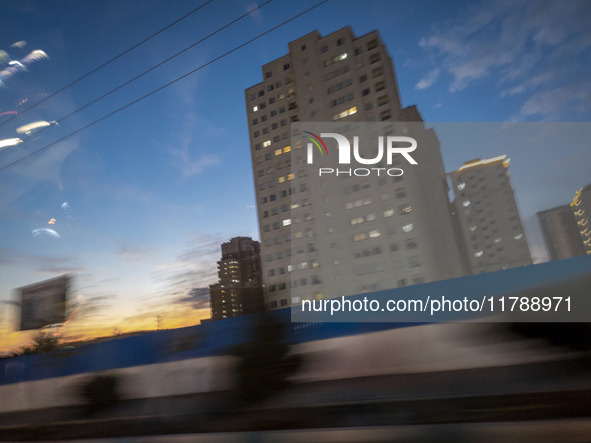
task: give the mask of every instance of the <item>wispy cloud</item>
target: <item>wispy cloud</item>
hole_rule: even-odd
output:
[[[18,251],[8,248],[0,248],[0,265],[5,266],[15,266],[33,269],[37,272],[47,274],[80,273],[86,270],[80,265],[78,260],[74,257],[60,257],[43,255],[29,254],[24,254]]]
[[[184,294],[196,287],[205,287],[217,280],[217,262],[220,258],[221,254],[221,244],[229,239],[228,238],[216,235],[198,234],[190,241],[187,249],[173,260],[169,262],[157,264],[154,268],[153,278],[159,283],[164,286],[164,290],[169,294],[178,293]]]
[[[179,169],[184,177],[189,177],[199,173],[203,172],[204,168],[211,165],[216,165],[220,163],[219,157],[214,154],[198,154],[199,148],[198,144],[195,140],[195,134],[199,132],[197,126],[197,116],[193,113],[188,113],[186,117],[185,123],[183,128],[178,135],[178,141],[176,145],[169,147],[169,151],[172,157],[173,164]]]
[[[154,251],[149,247],[145,245],[137,244],[126,244],[121,246],[120,246],[116,254],[120,259],[127,261],[139,261],[144,260],[148,258],[153,255]]]
[[[430,72],[415,85],[415,89],[421,90],[426,89],[432,86],[436,81],[439,75],[439,69],[435,69]]]
[[[189,304],[195,309],[199,309],[208,308],[210,300],[209,287],[192,288],[186,295],[180,297],[174,301],[174,303],[181,304]]]
[[[577,0],[566,2],[540,0],[535,2],[518,1],[512,2],[498,0],[473,5],[457,17],[457,23],[435,31],[418,42],[423,51],[423,55],[435,68],[416,85],[417,90],[432,86],[439,74],[434,74],[438,69],[451,77],[447,88],[451,93],[461,91],[483,81],[498,89],[499,98],[522,96],[524,101],[522,109],[513,117],[517,119],[535,115],[543,119],[555,118],[571,108],[585,110],[589,81],[589,59],[583,55],[591,46],[591,27],[587,25],[591,13],[591,3]],[[571,94],[569,86],[574,83],[585,83],[582,95]]]

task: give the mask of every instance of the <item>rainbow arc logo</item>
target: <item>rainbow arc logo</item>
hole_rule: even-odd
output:
[[[322,156],[325,152],[328,156],[328,151],[326,145],[322,139],[322,138],[315,134],[311,132],[307,131],[301,131],[307,134],[309,134],[315,138],[312,138],[307,136],[303,136],[315,144],[318,148]],[[324,153],[320,145],[321,143],[324,148]]]

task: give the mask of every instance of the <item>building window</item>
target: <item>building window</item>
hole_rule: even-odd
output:
[[[372,70],[372,75],[374,78],[379,76],[383,75],[383,68],[381,67],[379,67]]]
[[[327,67],[339,61],[343,60],[347,58],[347,53],[343,53],[326,60],[324,60],[323,65],[325,67]]]
[[[409,257],[408,261],[409,265],[410,268],[419,267],[421,264],[420,257],[416,256],[412,257]]]
[[[340,46],[344,44],[345,42],[344,38],[341,38],[337,40],[337,46]]]
[[[284,63],[283,68],[284,71],[289,69],[290,68],[290,64],[288,63],[289,64],[285,64]]]
[[[410,239],[406,241],[406,249],[410,250],[412,249],[416,249],[418,246],[416,239]]]
[[[329,46],[325,45],[321,47],[321,53],[324,53],[328,51],[328,47]]]

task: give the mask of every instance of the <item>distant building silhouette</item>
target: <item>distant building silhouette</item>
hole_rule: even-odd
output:
[[[221,245],[222,257],[218,264],[219,283],[210,285],[210,291],[212,320],[217,320],[260,312],[264,309],[260,256],[260,243],[248,237],[236,237]]]
[[[578,256],[585,254],[574,212],[570,205],[564,205],[536,213],[541,228],[550,260],[556,260]]]
[[[487,272],[533,264],[532,262],[508,173],[509,159],[503,155],[490,159],[477,159],[466,162],[456,171],[449,173],[452,183],[455,197],[453,203],[458,229],[462,237],[466,261],[472,274]]]

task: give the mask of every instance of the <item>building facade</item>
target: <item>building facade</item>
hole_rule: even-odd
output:
[[[465,260],[472,274],[488,272],[532,264],[531,258],[508,173],[509,159],[503,155],[490,159],[477,159],[467,162],[456,171],[449,173],[454,193],[453,205],[459,232],[461,233]]]
[[[576,193],[571,204],[570,205],[573,211],[577,225],[584,252],[587,255],[591,254],[591,222],[590,224],[591,216],[591,185],[587,185]]]
[[[221,245],[222,253],[221,259],[218,263],[218,269],[219,283],[209,286],[210,292],[212,320],[216,320],[261,312],[264,310],[264,303],[260,256],[260,243],[248,237],[236,237]]]
[[[272,309],[299,303],[302,298],[327,298],[438,280],[459,276],[462,272],[451,221],[446,178],[438,140],[433,131],[424,127],[416,107],[402,108],[392,61],[376,30],[358,38],[346,27],[324,37],[315,31],[289,43],[289,53],[262,66],[263,82],[246,89],[245,93],[261,243],[261,259],[267,306]],[[347,125],[359,122],[389,123],[410,122],[418,127],[419,147],[414,154],[420,166],[401,177],[370,177],[360,180],[323,180],[307,175],[302,163],[303,145],[291,139],[292,125],[307,122],[335,122]],[[297,289],[299,295],[292,297],[292,290]]]
[[[550,260],[558,260],[583,255],[584,251],[576,219],[573,211],[570,205],[564,205],[536,213],[540,225]]]

